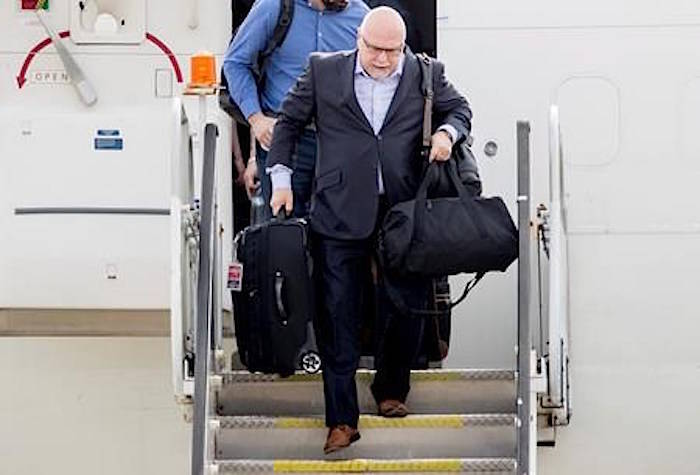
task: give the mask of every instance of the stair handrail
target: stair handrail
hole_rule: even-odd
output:
[[[569,330],[569,301],[567,219],[565,195],[564,164],[559,109],[556,104],[550,107],[549,124],[549,175],[550,187],[548,224],[549,244],[548,273],[549,277],[548,308],[548,375],[549,387],[544,403],[546,407],[563,409],[568,405],[567,385]],[[566,420],[568,423],[568,414],[563,416]],[[563,417],[555,414],[557,418]]]
[[[200,203],[199,266],[197,286],[197,307],[195,319],[195,362],[191,473],[195,475],[203,475],[208,462],[208,447],[209,387],[210,369],[213,363],[212,351],[213,325],[213,308],[214,264],[213,266],[215,230],[215,163],[216,141],[218,130],[215,124],[207,123],[204,127],[204,137],[201,196]]]
[[[187,400],[185,385],[186,373],[185,362],[187,354],[191,354],[193,342],[188,342],[185,335],[192,334],[194,311],[190,309],[191,300],[189,295],[192,284],[188,269],[183,263],[189,256],[187,251],[193,247],[188,241],[187,234],[188,222],[192,221],[184,209],[186,205],[193,203],[193,187],[183,186],[186,166],[192,163],[193,153],[188,129],[189,121],[180,97],[175,97],[172,104],[172,130],[173,136],[171,154],[172,191],[170,207],[171,253],[171,289],[170,316],[172,371],[172,380],[174,392],[177,401],[182,402]],[[183,142],[187,137],[188,149],[183,151]],[[190,239],[195,240],[193,235]]]
[[[531,278],[530,258],[531,246],[530,226],[531,221],[530,198],[530,123],[525,121],[517,121],[517,191],[519,246],[518,267],[518,322],[517,349],[517,408],[518,424],[517,447],[517,474],[525,475],[529,473],[534,444],[537,440],[532,440],[531,426],[534,422],[531,418],[531,396],[530,392],[531,354],[532,347],[530,330]]]

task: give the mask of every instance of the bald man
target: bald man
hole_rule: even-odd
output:
[[[359,413],[355,379],[360,353],[361,303],[363,299],[363,286],[376,245],[376,231],[387,209],[394,204],[415,198],[424,164],[420,154],[424,98],[421,91],[421,76],[418,58],[405,47],[406,28],[400,15],[390,7],[380,7],[370,11],[359,28],[356,51],[312,55],[308,67],[284,100],[280,119],[275,127],[268,164],[273,188],[271,203],[273,215],[283,206],[290,212],[293,206],[293,195],[289,185],[295,144],[306,125],[314,119],[318,136],[318,158],[311,210],[312,243],[317,299],[317,327],[323,370],[326,422],[329,430],[324,452],[330,453],[348,446],[360,437],[357,427]],[[390,286],[400,293],[410,308],[426,308],[430,280],[383,274],[380,268],[377,300],[379,320],[377,330],[380,339],[375,360],[377,370],[372,388],[380,416],[401,417],[408,413],[405,402],[409,389],[410,367],[419,349],[424,323],[423,319],[399,314],[386,297],[386,287]],[[438,126],[432,136],[430,160],[449,160],[452,147],[467,136],[471,127],[471,112],[467,102],[445,78],[443,65],[436,61],[434,71],[434,123]]]

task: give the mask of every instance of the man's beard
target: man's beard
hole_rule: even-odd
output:
[[[350,0],[322,0],[324,5],[325,9],[329,11],[340,11],[344,10],[347,6]]]

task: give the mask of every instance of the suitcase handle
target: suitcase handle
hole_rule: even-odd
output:
[[[284,307],[283,297],[284,283],[284,277],[281,271],[277,271],[275,275],[275,282],[274,286],[275,290],[275,297],[277,309],[283,326],[286,326],[288,322],[288,318],[287,313]]]
[[[275,216],[274,216],[277,220],[282,221],[286,220],[289,216],[287,216],[286,208],[282,205]]]

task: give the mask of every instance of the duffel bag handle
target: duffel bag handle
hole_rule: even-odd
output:
[[[447,174],[463,205],[467,209],[469,217],[482,238],[487,236],[484,225],[478,213],[469,212],[472,208],[472,198],[464,185],[457,176],[455,159],[451,158],[442,165],[447,167]],[[427,193],[430,186],[438,176],[440,163],[433,161],[429,166],[425,173],[423,180],[418,190],[415,201],[414,218],[414,223],[423,222],[423,217],[426,211],[427,201]]]

